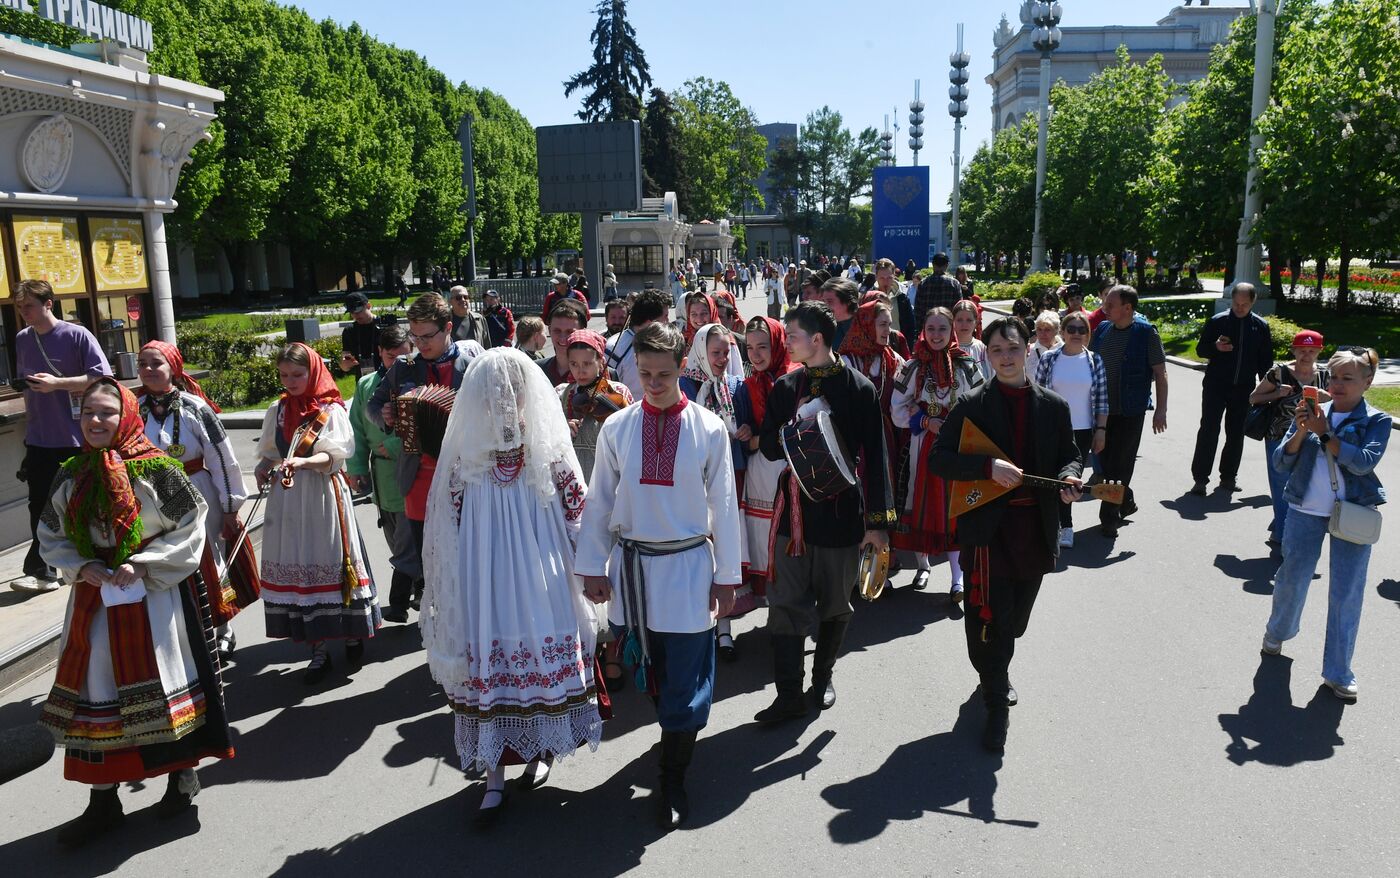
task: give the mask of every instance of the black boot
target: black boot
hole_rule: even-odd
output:
[[[1000,754],[1004,752],[1009,724],[1009,708],[1005,706],[995,706],[988,709],[987,722],[983,732],[982,743],[984,749],[995,754]]]
[[[808,691],[808,696],[813,705],[822,710],[830,709],[836,703],[836,692],[832,683],[832,676],[837,655],[842,645],[849,624],[849,620],[831,620],[822,622],[820,626],[814,656],[812,686]]]
[[[670,831],[681,826],[689,816],[689,801],[684,785],[686,772],[690,763],[697,735],[696,731],[676,732],[662,730],[660,778],[657,815],[659,827]]]
[[[198,794],[200,789],[197,777],[192,770],[185,784],[185,790],[181,786],[181,777],[182,771],[171,772],[168,776],[167,790],[156,807],[157,815],[162,819],[170,819],[188,810],[192,803],[193,797]]]
[[[89,805],[82,814],[59,829],[57,840],[60,845],[69,848],[82,847],[121,825],[125,818],[116,786],[106,789],[91,789]]]
[[[802,695],[804,635],[773,635],[771,640],[774,662],[774,672],[777,694],[773,703],[756,714],[755,721],[766,724],[776,723],[807,716],[808,706]]]

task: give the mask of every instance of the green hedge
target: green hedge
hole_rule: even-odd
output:
[[[1058,273],[1052,272],[1041,272],[1027,275],[1021,285],[1021,296],[1028,297],[1037,303],[1046,292],[1055,292],[1064,282]]]
[[[281,393],[282,389],[275,361],[276,353],[286,344],[283,336],[268,339],[216,326],[211,327],[182,324],[176,327],[179,345],[187,363],[208,369],[212,374],[201,384],[211,398],[224,410],[234,410],[265,405]],[[310,344],[323,358],[336,362],[342,350],[339,338],[324,338]]]

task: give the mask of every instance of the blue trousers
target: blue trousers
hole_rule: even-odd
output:
[[[1281,542],[1284,534],[1285,523],[1290,510],[1284,495],[1289,473],[1276,470],[1272,463],[1273,453],[1282,441],[1265,438],[1264,442],[1268,480],[1272,502],[1273,517],[1269,528],[1273,537]]]
[[[1345,685],[1356,682],[1351,666],[1358,630],[1371,547],[1331,537],[1328,579],[1328,604],[1322,674],[1325,680]],[[1320,560],[1323,540],[1328,538],[1329,518],[1289,510],[1282,536],[1282,562],[1276,575],[1272,600],[1272,612],[1265,632],[1271,639],[1283,642],[1296,636],[1311,580]]]
[[[653,672],[658,692],[654,699],[659,724],[664,731],[679,732],[699,731],[707,724],[713,698],[716,658],[715,636],[713,629],[695,633],[673,633],[650,631],[648,640]],[[626,630],[619,626],[611,626],[619,640]]]

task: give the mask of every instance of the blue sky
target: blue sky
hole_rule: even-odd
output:
[[[802,122],[808,113],[826,104],[841,113],[849,128],[883,127],[885,114],[899,114],[898,154],[902,165],[910,160],[905,131],[915,78],[922,80],[922,97],[928,105],[920,163],[933,166],[933,206],[946,205],[952,182],[953,121],[946,115],[947,57],[956,47],[956,23],[966,24],[965,49],[972,55],[970,113],[964,121],[964,156],[991,133],[990,89],[983,80],[991,71],[992,35],[1003,13],[1018,27],[1019,0],[882,0],[871,4],[846,0],[630,0],[629,15],[648,60],[655,85],[669,90],[698,74],[725,80],[763,122]],[[385,2],[381,0],[303,0],[295,4],[316,18],[353,22],[383,40],[418,52],[453,79],[500,92],[535,125],[574,123],[580,95],[565,99],[561,82],[590,63],[595,0],[557,0]],[[1066,26],[1155,23],[1179,3],[1174,0],[1062,0]],[[1215,5],[1248,6],[1247,0],[1215,0]]]

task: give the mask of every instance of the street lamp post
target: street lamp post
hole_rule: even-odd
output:
[[[967,107],[970,55],[963,51],[964,24],[958,24],[958,38],[957,51],[950,56],[950,80],[948,112],[955,121],[955,138],[953,159],[954,179],[951,209],[951,249],[952,263],[955,268],[962,264],[961,256],[959,223],[960,217],[960,141],[963,124],[962,120],[968,113]]]
[[[1283,4],[1283,0],[1250,0],[1256,12],[1256,41],[1255,64],[1252,95],[1251,129],[1244,209],[1239,232],[1233,284],[1251,283],[1258,292],[1261,300],[1268,298],[1268,290],[1260,285],[1261,252],[1259,245],[1252,241],[1253,227],[1260,209],[1261,197],[1256,185],[1258,172],[1258,154],[1265,143],[1257,122],[1268,106],[1272,77],[1275,34],[1275,20]],[[1228,307],[1233,286],[1224,291],[1223,304],[1217,303],[1217,311]],[[1271,311],[1274,305],[1266,305],[1264,311]],[[1256,303],[1256,310],[1260,310],[1260,303]]]
[[[1032,45],[1041,52],[1038,131],[1034,226],[1032,245],[1031,268],[1034,273],[1046,269],[1046,247],[1043,220],[1043,197],[1046,174],[1051,61],[1051,54],[1061,43],[1061,32],[1058,26],[1062,15],[1061,4],[1057,2],[1035,2],[1033,20],[1036,26]]]
[[[879,147],[881,154],[880,162],[882,166],[889,167],[894,166],[894,155],[893,155],[895,135],[891,133],[888,113],[884,119],[884,128],[880,138],[880,143]]]
[[[913,166],[918,166],[918,154],[923,146],[923,128],[925,104],[919,98],[919,80],[915,81],[915,99],[909,103],[910,112],[909,117],[909,138],[908,143],[913,153]]]

